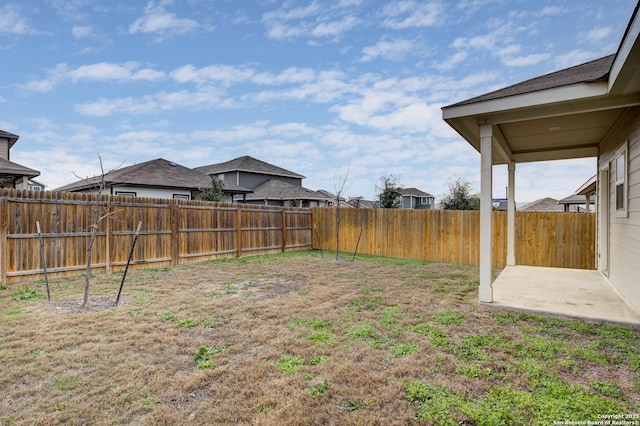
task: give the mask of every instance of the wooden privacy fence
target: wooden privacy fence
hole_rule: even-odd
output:
[[[341,251],[353,252],[358,244],[358,253],[412,259],[475,265],[479,265],[479,211],[418,210],[400,209],[340,209],[339,247]],[[595,213],[516,212],[515,229],[515,255],[517,265],[543,266],[583,269],[595,269]],[[313,221],[318,230],[319,240],[314,241],[314,248],[335,249],[336,239],[336,208],[313,208]],[[493,267],[502,268],[506,265],[507,247],[507,212],[493,212]]]
[[[133,255],[132,266],[168,266],[217,258],[311,249],[312,243],[312,230],[311,213],[309,209],[166,199],[133,198],[122,196],[97,196],[92,194],[10,190],[4,188],[0,194],[0,276],[2,283],[39,278],[43,273],[36,222],[40,222],[47,272],[56,275],[83,272],[87,263],[87,246],[96,217],[104,217],[98,223],[91,262],[94,270],[108,272],[124,268],[138,222],[142,220],[142,229]]]

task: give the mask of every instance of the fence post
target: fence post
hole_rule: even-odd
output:
[[[236,219],[235,217],[236,223],[236,257],[241,257],[242,253],[242,211],[239,206],[236,210]]]
[[[283,208],[281,214],[281,228],[282,248],[282,249],[283,254],[286,250],[286,215],[284,207]]]
[[[112,273],[111,254],[111,243],[113,235],[112,231],[112,227],[110,225],[112,209],[111,202],[111,196],[109,196],[106,202],[105,227],[105,273],[108,275]]]
[[[311,247],[312,251],[315,247],[314,246],[314,226],[315,226],[313,217],[315,208],[311,209],[309,209],[309,229],[310,235]],[[317,228],[316,231],[317,233]]]
[[[4,197],[0,199],[0,281],[3,285],[7,283],[7,245],[8,223],[9,220],[8,215],[8,200]]]
[[[170,204],[171,214],[171,243],[172,251],[171,249],[172,265],[175,266],[180,265],[180,243],[180,210],[178,204],[179,200],[175,199],[173,203]]]

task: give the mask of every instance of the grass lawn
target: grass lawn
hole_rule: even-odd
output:
[[[93,277],[89,308],[80,309],[84,277],[60,279],[51,283],[52,302],[47,302],[44,282],[0,286],[0,425],[21,424],[232,424],[285,425],[313,424],[378,425],[408,424],[551,425],[555,421],[599,421],[610,415],[640,415],[640,332],[617,327],[507,313],[477,304],[478,270],[474,267],[366,257],[338,262],[311,252],[214,261],[171,268],[130,270],[119,307],[112,308],[122,274]]]

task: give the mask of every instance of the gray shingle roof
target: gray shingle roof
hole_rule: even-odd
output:
[[[270,179],[253,189],[253,193],[246,196],[246,200],[298,200],[302,199],[307,200],[331,200],[325,194],[305,188],[301,186],[294,185],[277,179]]]
[[[430,194],[420,190],[416,188],[405,188],[401,190],[403,196],[424,197],[434,197],[434,196]]]
[[[209,175],[230,172],[241,171],[289,177],[304,179],[304,176],[282,168],[249,156],[243,156],[226,162],[197,167],[193,169]]]
[[[142,163],[111,171],[105,174],[104,178],[106,185],[124,185],[186,189],[197,190],[210,187],[210,177],[202,172],[194,170],[164,159],[160,158]],[[100,175],[73,183],[56,189],[58,191],[70,191],[87,189],[97,186],[101,179]],[[251,192],[251,190],[225,182],[224,192]]]
[[[35,177],[40,175],[39,171],[32,169],[10,161],[0,158],[0,175],[9,176],[27,176],[30,178]],[[7,137],[5,136],[0,136],[1,137]]]
[[[19,138],[19,136],[6,131],[0,130],[0,138],[5,138],[9,140],[9,148],[11,148]]]
[[[612,54],[589,62],[541,76],[472,98],[450,105],[447,107],[461,106],[523,94],[581,83],[592,82],[606,79],[608,75],[616,55]]]
[[[547,198],[543,198],[526,205],[519,209],[521,211],[530,211],[553,212],[560,212],[564,211],[564,207],[558,204],[558,200],[548,197]]]
[[[574,194],[564,198],[558,201],[559,204],[586,204],[586,196],[584,195],[578,195]],[[595,200],[594,198],[590,198],[590,204],[594,205],[595,204]]]

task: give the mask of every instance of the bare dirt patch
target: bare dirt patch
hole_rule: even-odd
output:
[[[6,397],[0,399],[0,424],[244,424],[267,425],[331,424],[401,425],[422,423],[507,424],[546,424],[542,413],[564,417],[555,420],[598,420],[585,413],[640,412],[640,337],[638,331],[493,311],[476,303],[478,272],[474,267],[385,259],[359,258],[354,262],[338,262],[320,258],[317,252],[216,261],[172,268],[130,270],[119,307],[113,308],[121,274],[94,277],[89,307],[81,308],[83,277],[58,280],[51,283],[52,303],[40,298],[13,300],[23,285],[13,285],[0,291],[0,361],[3,366],[0,383]],[[42,283],[24,283],[42,294]]]
[[[87,304],[83,307],[83,297],[70,297],[50,302],[46,305],[46,309],[49,313],[60,314],[70,314],[96,312],[113,309],[116,309],[115,300],[115,296],[107,295],[103,296],[96,296],[90,297]],[[129,304],[131,300],[129,296],[121,297],[118,304],[121,307]]]

